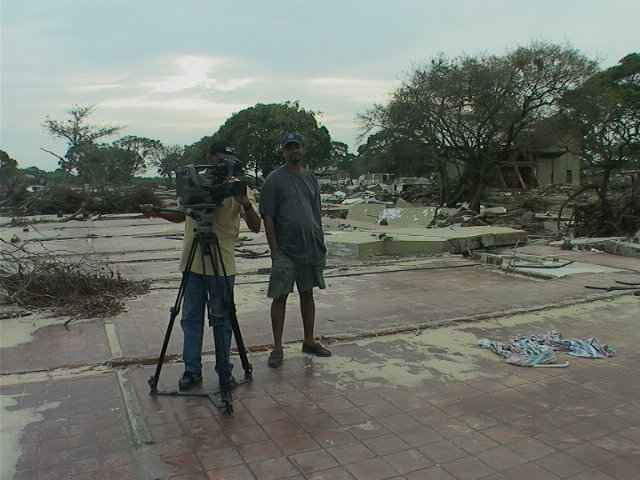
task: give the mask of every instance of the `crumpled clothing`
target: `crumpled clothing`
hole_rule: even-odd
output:
[[[483,348],[487,348],[502,356],[507,363],[522,366],[531,366],[539,364],[555,363],[557,358],[554,352],[559,351],[570,355],[588,358],[603,358],[613,356],[617,353],[614,349],[605,344],[601,344],[597,338],[577,339],[564,339],[559,331],[552,330],[548,332],[536,335],[519,337],[509,344],[484,338],[479,340],[478,345]]]

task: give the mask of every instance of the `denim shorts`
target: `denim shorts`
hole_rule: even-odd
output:
[[[324,259],[318,262],[311,264],[298,264],[281,252],[277,252],[272,258],[272,263],[267,294],[268,298],[276,298],[291,293],[295,284],[299,292],[305,292],[317,287],[322,289],[326,288],[323,276],[323,272],[326,262]]]

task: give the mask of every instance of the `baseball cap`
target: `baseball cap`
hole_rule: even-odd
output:
[[[289,143],[293,143],[291,142],[297,143],[301,145],[304,145],[304,140],[299,134],[291,132],[286,134],[282,137],[281,144],[282,148],[283,148]]]
[[[229,141],[225,140],[216,140],[210,145],[209,149],[209,153],[214,154],[224,159],[231,159],[239,161],[236,155],[235,149]]]

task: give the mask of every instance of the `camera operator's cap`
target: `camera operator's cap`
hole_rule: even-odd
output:
[[[304,140],[299,134],[291,132],[293,133],[288,133],[283,136],[281,141],[281,145],[283,149],[286,145],[293,142],[293,143],[297,143],[301,145],[304,145]]]
[[[229,141],[223,140],[216,140],[210,145],[209,149],[209,153],[214,154],[218,156],[223,159],[231,159],[236,161],[240,161],[236,156],[235,148],[233,146]]]

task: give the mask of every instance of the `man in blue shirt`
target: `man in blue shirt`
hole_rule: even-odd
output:
[[[302,165],[305,151],[303,138],[295,133],[288,133],[283,137],[281,145],[285,162],[268,176],[261,190],[259,210],[264,222],[266,235],[272,258],[272,265],[267,296],[273,299],[271,307],[271,317],[274,340],[274,348],[269,357],[268,366],[275,368],[281,366],[283,359],[282,339],[287,299],[295,283],[300,297],[300,309],[303,322],[304,334],[302,352],[327,358],[332,353],[314,339],[315,306],[313,287],[326,288],[323,276],[326,253],[321,222],[320,187],[315,176]]]

